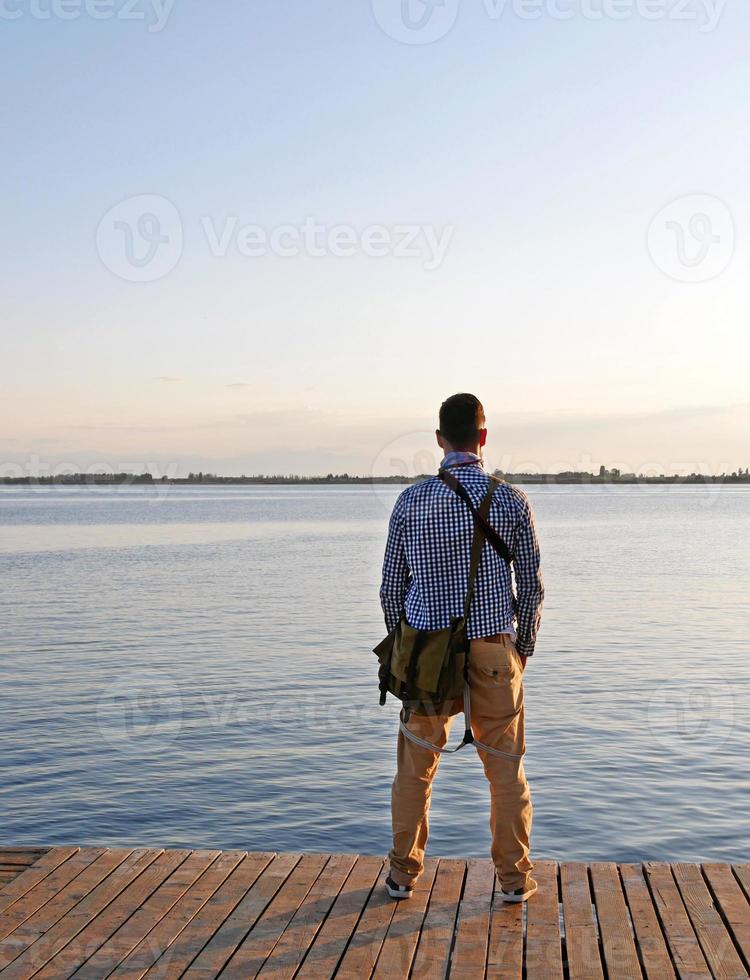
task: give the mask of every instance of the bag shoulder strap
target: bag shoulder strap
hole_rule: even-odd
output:
[[[475,507],[466,489],[449,470],[439,470],[438,477],[464,501],[469,508],[475,521],[475,526],[481,527],[483,535],[499,556],[509,564],[514,560],[514,554],[488,521],[489,503],[485,514]],[[494,490],[503,482],[491,476],[488,492],[490,499]]]
[[[472,603],[477,575],[481,557],[485,534],[479,520],[475,520],[472,542],[468,584],[464,607],[464,620],[467,621]],[[495,488],[491,482],[476,514],[486,522]]]

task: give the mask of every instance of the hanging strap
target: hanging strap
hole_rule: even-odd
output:
[[[491,482],[478,510],[472,506],[472,512],[475,516],[471,550],[469,573],[463,613],[465,625],[467,624],[473,600],[478,569],[480,564],[483,545],[486,534],[483,524],[487,524],[487,518],[489,514],[495,487]]]
[[[495,756],[514,761],[518,761],[523,758],[523,754],[511,754],[490,746],[474,738],[471,726],[471,703],[470,686],[467,678],[465,678],[463,695],[465,724],[465,732],[462,741],[453,748],[440,747],[420,737],[408,729],[403,707],[399,716],[399,730],[412,742],[432,752],[443,754],[451,754],[457,752],[468,744],[472,744],[479,750]],[[514,714],[507,727],[510,727],[520,711],[520,707]]]
[[[440,747],[418,736],[407,728],[403,718],[403,709],[400,716],[399,727],[402,733],[413,742],[423,748],[442,754],[452,754],[462,749],[465,745],[472,744],[478,749],[492,755],[498,756],[510,760],[517,761],[523,759],[523,754],[511,754],[487,745],[472,737],[468,739],[465,735],[463,740],[454,748]],[[464,706],[465,724],[467,731],[471,734],[471,720],[470,687],[467,681],[464,686]],[[518,712],[516,712],[509,725],[513,723]]]
[[[478,509],[474,505],[465,489],[453,475],[445,470],[440,470],[439,477],[467,503],[474,518],[474,530],[472,540],[468,585],[464,605],[464,621],[467,625],[474,595],[476,579],[481,558],[483,543],[486,538],[497,552],[508,562],[512,560],[513,555],[488,522],[488,517],[494,492],[500,481],[494,480],[491,476],[488,489]],[[433,752],[444,754],[453,754],[469,744],[474,744],[477,748],[490,754],[513,760],[520,760],[523,756],[503,752],[478,741],[473,736],[471,725],[471,706],[470,687],[468,678],[469,652],[467,643],[464,672],[464,706],[465,728],[464,736],[461,742],[453,748],[440,747],[418,736],[407,728],[406,723],[408,716],[402,707],[399,718],[399,727],[401,732],[414,743]],[[493,536],[500,545],[491,540]]]
[[[466,489],[449,470],[441,469],[438,474],[439,478],[463,500],[470,510],[476,523],[481,526],[484,536],[499,556],[508,563],[513,562],[514,554],[491,525],[488,520],[489,507],[484,511],[484,499],[478,510],[474,505]],[[490,476],[490,493],[503,482]]]

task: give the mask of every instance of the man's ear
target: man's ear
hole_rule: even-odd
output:
[[[487,429],[483,428],[479,430],[479,444],[482,449],[486,443],[487,433]]]
[[[444,440],[441,433],[438,428],[435,432],[437,442],[441,449],[445,448],[444,447]]]

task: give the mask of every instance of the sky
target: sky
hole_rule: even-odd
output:
[[[507,471],[618,467],[639,472],[723,472],[750,465],[749,330],[745,293],[750,217],[748,109],[750,6],[743,0],[222,0],[0,0],[3,304],[0,325],[0,475],[110,468],[179,475],[198,469],[219,473],[422,472],[439,459],[433,433],[440,401],[456,391],[473,391],[484,402],[489,428],[487,460]]]

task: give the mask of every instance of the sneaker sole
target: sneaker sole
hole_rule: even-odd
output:
[[[399,900],[406,900],[411,899],[413,895],[413,891],[404,892],[392,889],[389,885],[386,884],[386,890],[389,896],[394,899]]]
[[[537,888],[518,896],[501,891],[501,898],[504,903],[521,903],[526,901],[534,895],[537,891]]]

